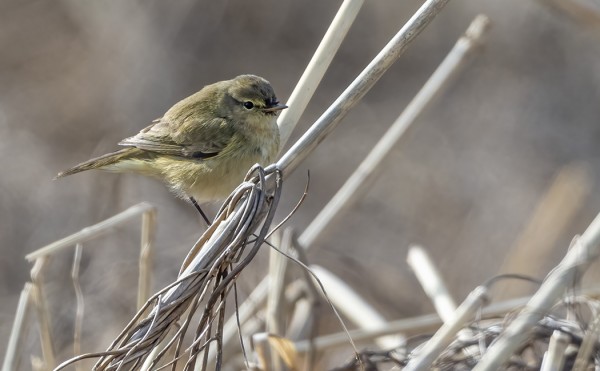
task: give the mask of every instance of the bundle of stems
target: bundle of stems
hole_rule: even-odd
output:
[[[214,341],[218,350],[218,366],[222,355],[220,344],[227,293],[233,288],[232,284],[244,268],[253,258],[264,241],[271,224],[281,191],[281,174],[273,167],[267,171],[256,165],[248,174],[245,181],[234,191],[222,206],[214,222],[194,246],[203,248],[196,254],[194,248],[184,263],[177,280],[150,298],[105,352],[80,355],[63,363],[56,369],[61,369],[74,362],[87,358],[100,357],[93,369],[100,370],[138,369],[148,359],[147,367],[155,367],[169,351],[175,352],[171,360],[166,363],[174,368],[185,355],[187,359],[185,369],[193,368],[199,355]],[[196,312],[201,314],[191,346],[183,349],[184,338]],[[266,182],[268,173],[275,177],[273,182]],[[151,305],[153,310],[142,319]],[[162,350],[152,353],[162,344]],[[254,233],[260,226],[260,232]],[[202,362],[206,364],[206,355]]]

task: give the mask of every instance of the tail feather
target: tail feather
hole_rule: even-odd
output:
[[[101,169],[108,166],[113,165],[124,160],[129,159],[134,156],[138,157],[140,155],[145,151],[133,147],[131,148],[127,148],[91,159],[59,173],[54,179],[56,179],[88,170],[95,169]]]

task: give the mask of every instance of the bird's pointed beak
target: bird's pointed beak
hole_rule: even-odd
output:
[[[288,106],[287,105],[277,104],[276,105],[268,107],[262,109],[263,112],[274,112],[282,110],[288,108]]]

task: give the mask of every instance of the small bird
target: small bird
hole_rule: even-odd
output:
[[[91,169],[98,169],[116,172],[133,172],[157,178],[165,182],[178,197],[189,198],[200,211],[197,203],[224,199],[240,183],[251,166],[257,163],[265,166],[274,161],[279,149],[280,138],[276,118],[278,112],[288,107],[279,103],[272,87],[268,81],[255,75],[242,75],[230,80],[214,83],[175,104],[160,118],[134,136],[124,139],[118,144],[127,148],[91,159],[58,174],[55,179]]]

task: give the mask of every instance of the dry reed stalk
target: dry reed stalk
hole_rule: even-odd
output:
[[[270,250],[269,265],[269,278],[270,288],[267,302],[266,317],[266,329],[269,334],[282,337],[285,336],[285,328],[287,320],[286,316],[288,305],[285,299],[285,289],[289,280],[289,260],[284,256],[274,249]],[[289,229],[285,229],[279,243],[273,244],[280,247],[281,250],[289,254],[292,254],[292,234]],[[275,370],[287,371],[281,359],[276,352],[272,352],[270,362]]]
[[[415,274],[425,293],[431,300],[440,318],[445,322],[450,321],[456,309],[456,305],[447,288],[441,275],[427,253],[426,250],[419,246],[410,246],[407,258],[407,262]]]
[[[73,353],[76,355],[81,353],[81,333],[82,331],[85,306],[83,294],[79,277],[80,265],[82,254],[83,245],[79,242],[76,246],[75,255],[73,261],[71,275],[76,298],[76,311],[74,331],[73,342]],[[76,370],[78,371],[82,370],[81,365],[77,363]]]
[[[24,335],[29,330],[31,313],[31,307],[33,284],[29,283],[26,283],[20,295],[15,318],[7,346],[6,354],[2,366],[2,371],[8,371],[17,370],[19,366],[20,356],[20,351]]]
[[[281,139],[281,143],[280,148],[283,148],[317,88],[319,84],[356,17],[365,0],[344,0],[310,61],[289,98],[287,102],[289,108],[283,112],[278,119],[278,123]]]
[[[565,362],[565,357],[567,348],[570,344],[570,337],[564,333],[559,331],[554,331],[549,341],[548,350],[544,356],[541,367],[540,371],[555,371],[562,370]]]
[[[147,212],[143,213],[142,217],[141,240],[141,244],[139,264],[138,294],[137,299],[137,309],[140,309],[150,296],[152,271],[151,272],[154,254],[154,246],[156,226],[156,209],[151,209]]]
[[[44,292],[43,270],[49,259],[46,255],[36,259],[36,260],[31,272],[33,302],[35,307],[39,325],[40,340],[45,368],[53,368],[56,364],[56,356],[53,341],[52,330],[50,318],[51,318]]]
[[[573,368],[574,371],[584,371],[588,369],[590,361],[590,359],[598,358],[600,355],[600,348],[599,344],[600,334],[600,314],[596,307],[596,310],[592,318],[591,323],[587,324],[586,328],[587,332],[583,337]]]
[[[321,282],[328,294],[329,298],[344,316],[359,327],[366,330],[376,328],[383,326],[388,322],[370,303],[365,300],[351,287],[338,277],[324,268],[316,265],[311,265],[310,269]],[[383,349],[396,347],[404,341],[401,336],[384,336],[374,340],[377,346]]]
[[[281,336],[285,336],[285,326],[286,320],[285,315],[286,311],[285,294],[285,288],[289,280],[289,260],[274,249],[270,250],[269,265],[269,276],[270,288],[267,302],[266,319],[266,330],[271,334]],[[280,246],[281,250],[289,254],[292,254],[291,239],[292,237],[289,230],[286,229],[280,243],[273,245]]]

